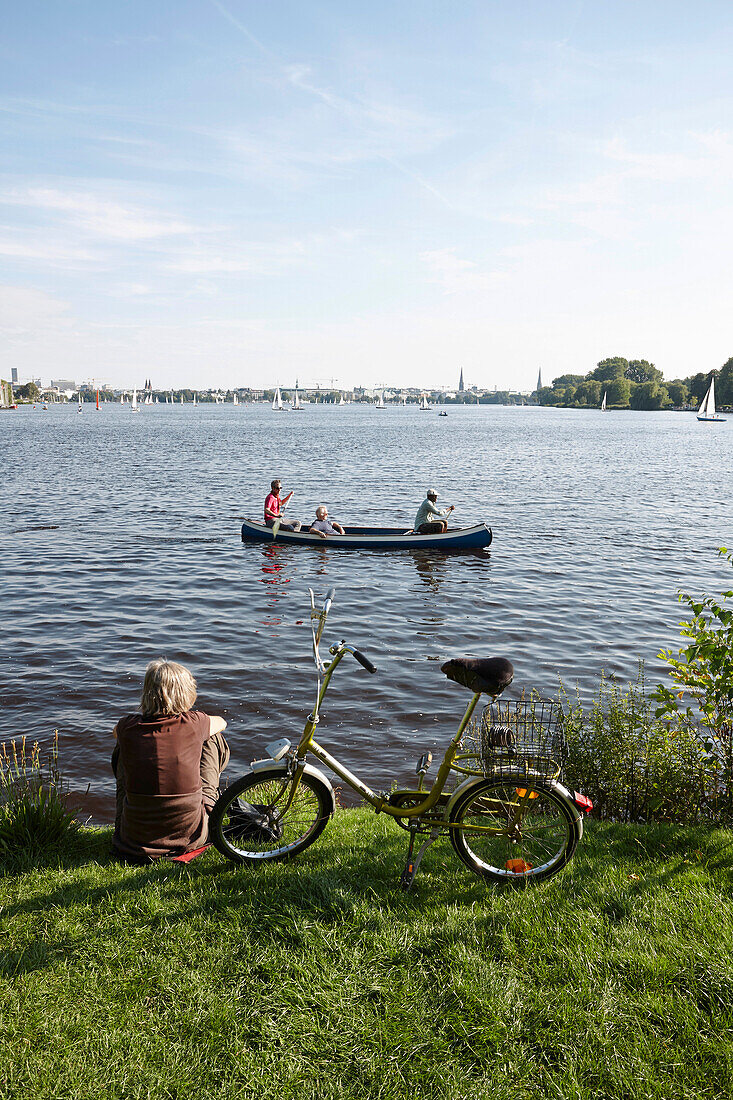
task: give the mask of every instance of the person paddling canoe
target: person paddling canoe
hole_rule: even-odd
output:
[[[413,529],[416,534],[426,534],[445,533],[447,529],[447,518],[455,508],[452,504],[442,511],[436,507],[437,493],[434,489],[428,489],[426,498],[421,505],[416,516]]]
[[[273,528],[277,522],[278,529],[298,532],[301,528],[300,522],[296,520],[292,523],[283,522],[280,518],[285,507],[292,496],[292,491],[283,498],[280,497],[281,487],[280,479],[274,479],[271,483],[271,490],[265,500],[264,509],[264,521],[266,526]]]

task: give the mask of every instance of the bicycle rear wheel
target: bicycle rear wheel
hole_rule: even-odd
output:
[[[582,834],[582,824],[575,808],[552,782],[517,775],[496,779],[490,778],[471,788],[457,801],[450,815],[450,838],[457,855],[475,874],[494,881],[517,884],[547,879],[562,869],[572,857]]]
[[[267,768],[252,773],[236,781],[222,793],[212,811],[209,824],[211,839],[221,853],[235,862],[277,861],[293,857],[313,843],[324,829],[334,808],[332,791],[326,783],[307,772],[303,774],[290,804],[291,781],[281,769]]]

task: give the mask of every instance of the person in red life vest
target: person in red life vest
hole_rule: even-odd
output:
[[[264,509],[264,523],[271,528],[280,517],[285,506],[292,496],[292,491],[283,498],[280,497],[281,483],[279,479],[274,479],[271,483],[271,490],[265,500]],[[292,523],[280,522],[280,529],[298,532],[301,528],[301,523],[297,520]]]
[[[147,863],[158,858],[178,856],[201,847],[207,843],[209,814],[218,796],[219,778],[229,760],[229,748],[222,734],[227,724],[223,717],[209,715],[193,709],[197,695],[196,681],[188,669],[177,663],[160,658],[151,662],[146,669],[139,712],[122,718],[113,732],[117,742],[112,757],[112,768],[116,778],[116,814],[112,850],[117,857],[131,863]]]

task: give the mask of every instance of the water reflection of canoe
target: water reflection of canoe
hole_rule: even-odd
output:
[[[379,527],[344,527],[345,535],[331,535],[324,539],[316,534],[309,534],[306,527],[298,533],[280,529],[276,537],[278,543],[351,549],[381,549],[385,550],[422,549],[459,550],[480,548],[489,546],[492,540],[492,530],[483,523],[466,529],[450,529],[444,534],[429,534],[423,535],[407,534],[404,529]],[[245,520],[242,526],[242,542],[272,542],[274,537],[272,529],[252,520]]]

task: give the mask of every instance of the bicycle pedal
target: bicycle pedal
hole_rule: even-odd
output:
[[[416,774],[420,776],[426,774],[430,767],[433,759],[432,752],[427,752],[422,754],[416,766]]]

